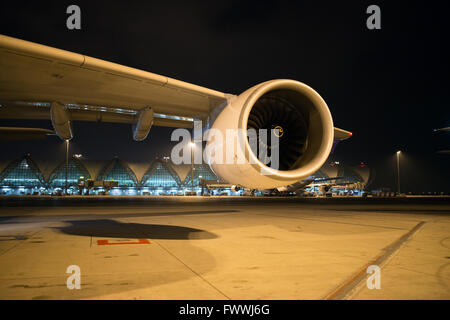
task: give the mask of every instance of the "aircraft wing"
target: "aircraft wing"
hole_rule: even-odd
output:
[[[114,63],[2,35],[0,35],[0,102],[11,114],[21,106],[26,106],[27,118],[34,118],[31,109],[48,106],[51,102],[56,101],[68,106],[75,119],[97,121],[99,117],[97,113],[103,111],[102,117],[108,112],[116,115],[107,115],[103,120],[115,122],[132,122],[135,112],[151,107],[156,114],[179,116],[173,120],[182,120],[186,117],[202,118],[208,115],[211,109],[228,100],[224,93],[152,73],[124,66]],[[162,123],[170,121],[170,117],[162,117]]]
[[[134,135],[135,140],[143,140],[151,125],[189,128],[193,127],[193,119],[206,119],[213,109],[227,103],[231,95],[167,77],[79,54],[3,35],[0,35],[0,119],[51,119],[55,130],[60,137],[69,140],[72,136],[70,122],[74,120],[126,123],[136,124],[138,128]],[[335,127],[335,140],[342,140],[351,136],[350,132]]]

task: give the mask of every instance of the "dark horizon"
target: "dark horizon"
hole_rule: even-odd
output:
[[[371,2],[350,3],[298,2],[241,2],[216,3],[200,2],[196,6],[181,2],[140,2],[114,3],[103,1],[89,2],[77,1],[82,11],[82,30],[70,31],[65,26],[69,1],[51,1],[35,3],[17,1],[0,5],[0,33],[10,36],[96,57],[229,93],[237,94],[258,83],[274,78],[290,78],[304,82],[319,92],[328,104],[336,126],[353,132],[352,138],[339,144],[331,158],[351,165],[363,161],[376,170],[376,179],[372,187],[396,187],[395,152],[402,149],[402,191],[424,192],[449,191],[450,171],[448,167],[449,156],[437,154],[439,150],[450,149],[449,132],[434,132],[433,128],[448,127],[450,119],[449,96],[449,62],[447,4],[430,2],[425,7],[418,1],[387,3],[378,1],[382,14],[382,30],[366,29],[366,8]],[[147,160],[170,153],[170,128],[154,127],[145,141],[136,143],[132,138],[130,125],[75,122],[71,153],[80,153],[92,158],[106,160],[116,155],[128,161]],[[62,141],[55,136],[44,141],[0,142],[2,159],[12,159],[26,153],[57,156]],[[50,121],[17,121],[1,120],[0,125],[34,126],[52,129]]]

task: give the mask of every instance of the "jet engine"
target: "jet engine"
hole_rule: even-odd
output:
[[[265,82],[252,87],[238,96],[231,98],[229,102],[217,116],[207,134],[206,158],[213,171],[231,184],[248,188],[263,189],[274,188],[291,184],[301,180],[311,175],[321,167],[331,152],[334,136],[334,130],[332,117],[327,105],[320,95],[310,87],[298,81],[283,79],[278,79]],[[271,139],[274,134],[279,139],[276,145],[271,144]],[[261,129],[266,129],[266,140],[263,134]],[[273,155],[278,152],[278,162]],[[251,143],[256,140],[256,147]],[[266,153],[258,151],[265,149]]]

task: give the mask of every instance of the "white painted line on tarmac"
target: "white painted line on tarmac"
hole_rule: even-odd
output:
[[[372,265],[382,266],[383,263],[393,254],[415,233],[427,222],[425,221],[421,221],[405,234],[398,239],[390,245],[386,247],[382,250],[382,253],[370,261],[365,265],[357,272],[348,279],[342,283],[330,293],[323,298],[323,300],[339,300],[343,299],[347,296],[364,281],[367,275],[366,272],[367,268]]]

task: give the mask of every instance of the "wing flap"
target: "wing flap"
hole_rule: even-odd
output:
[[[136,124],[138,112],[131,110],[109,109],[101,107],[82,105],[70,105],[68,111],[70,115],[70,119],[74,121],[104,122]],[[50,120],[50,103],[40,103],[38,104],[26,102],[17,102],[13,103],[5,102],[1,102],[0,115],[0,119],[13,119]],[[193,119],[189,118],[163,114],[155,114],[153,126],[160,126],[182,128],[193,128]]]

